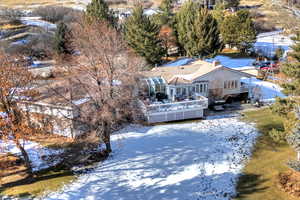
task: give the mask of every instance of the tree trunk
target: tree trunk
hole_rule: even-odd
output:
[[[113,152],[112,151],[110,140],[111,130],[111,128],[108,122],[104,122],[104,128],[103,126],[104,130],[104,142],[106,146],[106,151],[109,153]]]
[[[16,138],[15,143],[17,147],[21,152],[22,156],[24,159],[25,165],[27,169],[26,170],[28,174],[28,179],[31,180],[33,179],[33,172],[32,167],[28,154],[24,148]]]

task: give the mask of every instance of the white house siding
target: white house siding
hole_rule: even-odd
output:
[[[194,82],[201,81],[208,81],[209,83],[208,88],[209,86],[209,90],[218,90],[216,89],[222,90],[222,93],[223,97],[227,95],[233,94],[240,94],[241,89],[240,79],[243,77],[242,74],[237,73],[226,69],[222,69],[222,68],[215,71],[213,71],[205,75],[194,80]],[[224,89],[224,82],[227,81],[237,81],[237,85],[236,88],[234,88]]]

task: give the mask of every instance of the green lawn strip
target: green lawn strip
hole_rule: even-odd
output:
[[[75,175],[69,170],[50,168],[50,169],[40,171],[36,173],[35,180],[31,183],[29,183],[25,180],[16,181],[0,187],[0,196],[2,195],[18,197],[33,197],[40,196],[48,192],[55,191],[59,190],[63,185],[69,183],[74,180],[76,179]]]
[[[283,129],[283,118],[271,112],[267,107],[263,109],[244,112],[244,120],[250,122],[254,122],[261,134],[258,138],[251,158],[243,169],[243,175],[239,179],[237,186],[238,197],[234,200],[296,200],[296,199],[281,191],[277,185],[278,181],[278,174],[287,170],[286,162],[291,159],[295,159],[295,153],[291,147],[286,144],[280,144],[274,143],[268,135],[268,133],[272,128]]]

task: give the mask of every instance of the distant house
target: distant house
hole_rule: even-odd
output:
[[[166,66],[153,68],[151,71],[146,71],[142,72],[143,82],[140,86],[141,95],[144,97],[146,117],[148,117],[148,121],[152,122],[177,120],[203,117],[203,110],[207,108],[207,105],[215,102],[221,100],[229,101],[231,99],[243,95],[247,97],[248,93],[248,88],[241,82],[241,78],[246,77],[253,77],[253,75],[229,68],[221,65],[216,61],[212,63],[200,60],[196,60],[186,65],[178,66]],[[184,113],[179,117],[177,118],[173,116],[168,118],[163,112],[158,112],[161,116],[151,119],[151,116],[148,111],[157,107],[158,111],[164,110],[167,114],[169,112],[173,113],[177,110],[174,105],[178,105],[181,109],[180,113],[184,111],[182,107],[186,106],[187,110],[191,111],[188,115]],[[187,105],[181,105],[186,101]]]
[[[82,92],[75,87],[70,87],[66,80],[61,80],[59,81],[54,81],[51,83],[47,83],[45,86],[41,85],[38,89],[39,95],[33,99],[29,101],[22,101],[18,103],[20,108],[27,113],[27,117],[30,119],[30,123],[37,125],[47,125],[49,133],[55,134],[67,137],[74,138],[79,136],[87,131],[87,128],[80,118],[80,110],[84,109],[88,105],[89,100],[86,96],[86,94]]]

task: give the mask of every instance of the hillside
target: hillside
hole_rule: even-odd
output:
[[[0,7],[18,8],[25,9],[33,9],[39,6],[55,5],[60,6],[65,6],[74,8],[83,9],[84,8],[86,4],[90,2],[90,0],[25,0],[27,1],[21,0],[1,0],[0,5]]]

